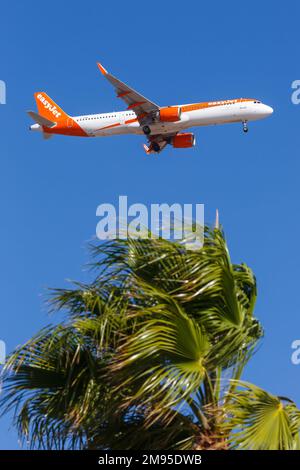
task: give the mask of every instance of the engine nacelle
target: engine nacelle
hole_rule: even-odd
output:
[[[166,107],[160,109],[159,114],[160,121],[165,122],[175,122],[180,120],[181,116],[181,108],[179,107]]]
[[[193,133],[182,133],[175,136],[174,136],[172,140],[172,144],[174,148],[187,148],[195,146],[196,142],[196,139]]]

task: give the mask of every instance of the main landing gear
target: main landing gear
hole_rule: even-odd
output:
[[[145,125],[144,127],[143,125],[143,131],[145,135],[149,135],[151,132],[151,130],[149,126]]]
[[[243,132],[246,133],[247,133],[249,129],[248,130],[248,126],[247,121],[243,121]]]

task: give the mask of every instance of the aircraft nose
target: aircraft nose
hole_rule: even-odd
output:
[[[264,105],[265,109],[266,116],[267,114],[268,116],[272,114],[273,114],[274,111],[272,107],[267,105]]]
[[[275,109],[271,108],[271,106],[267,106],[268,115],[269,113],[270,115],[273,114],[274,110]]]

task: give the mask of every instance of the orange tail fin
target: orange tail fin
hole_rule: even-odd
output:
[[[74,136],[82,136],[87,137],[88,135],[74,119],[63,111],[46,93],[42,92],[38,92],[34,94],[34,95],[40,117],[38,122],[36,118],[33,118],[42,126],[44,131],[48,134],[60,134]],[[53,123],[53,127],[46,124],[42,124],[42,119],[44,119],[51,123]]]
[[[44,92],[38,92],[34,94],[39,114],[49,120],[59,123],[60,121],[68,119],[69,116]]]

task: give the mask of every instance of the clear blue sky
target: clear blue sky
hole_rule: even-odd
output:
[[[249,264],[257,275],[259,293],[256,314],[265,327],[265,337],[258,352],[248,368],[245,378],[273,392],[289,396],[300,404],[300,366],[293,366],[290,361],[292,340],[300,338],[300,257],[298,237],[300,228],[299,141],[300,107],[291,104],[291,82],[299,78],[300,2],[223,1],[211,2],[188,1],[175,3],[168,1],[101,2],[93,0],[82,2],[53,0],[46,4],[39,1],[15,2],[1,6],[0,46],[1,56],[0,79],[7,82],[7,106],[0,106],[1,204],[1,308],[0,339],[6,340],[8,351],[29,338],[40,328],[51,321],[43,304],[46,286],[66,286],[68,278],[86,280],[88,274],[81,269],[88,260],[86,242],[95,235],[97,206],[104,202],[116,203],[118,195],[128,195],[129,203],[205,203],[206,222],[213,222],[215,207],[219,208],[233,260]],[[163,105],[240,97],[257,97],[272,106],[276,112],[267,120],[250,124],[249,134],[244,135],[239,124],[196,129],[197,148],[177,151],[169,147],[158,157],[146,157],[142,148],[143,138],[131,136],[97,139],[58,137],[44,142],[40,135],[28,132],[30,121],[24,111],[35,108],[34,91],[45,91],[71,115],[122,109],[122,102],[115,98],[113,90],[95,67],[98,59],[114,74],[154,101]],[[9,429],[9,418],[0,419],[0,449],[19,448],[16,433]]]

